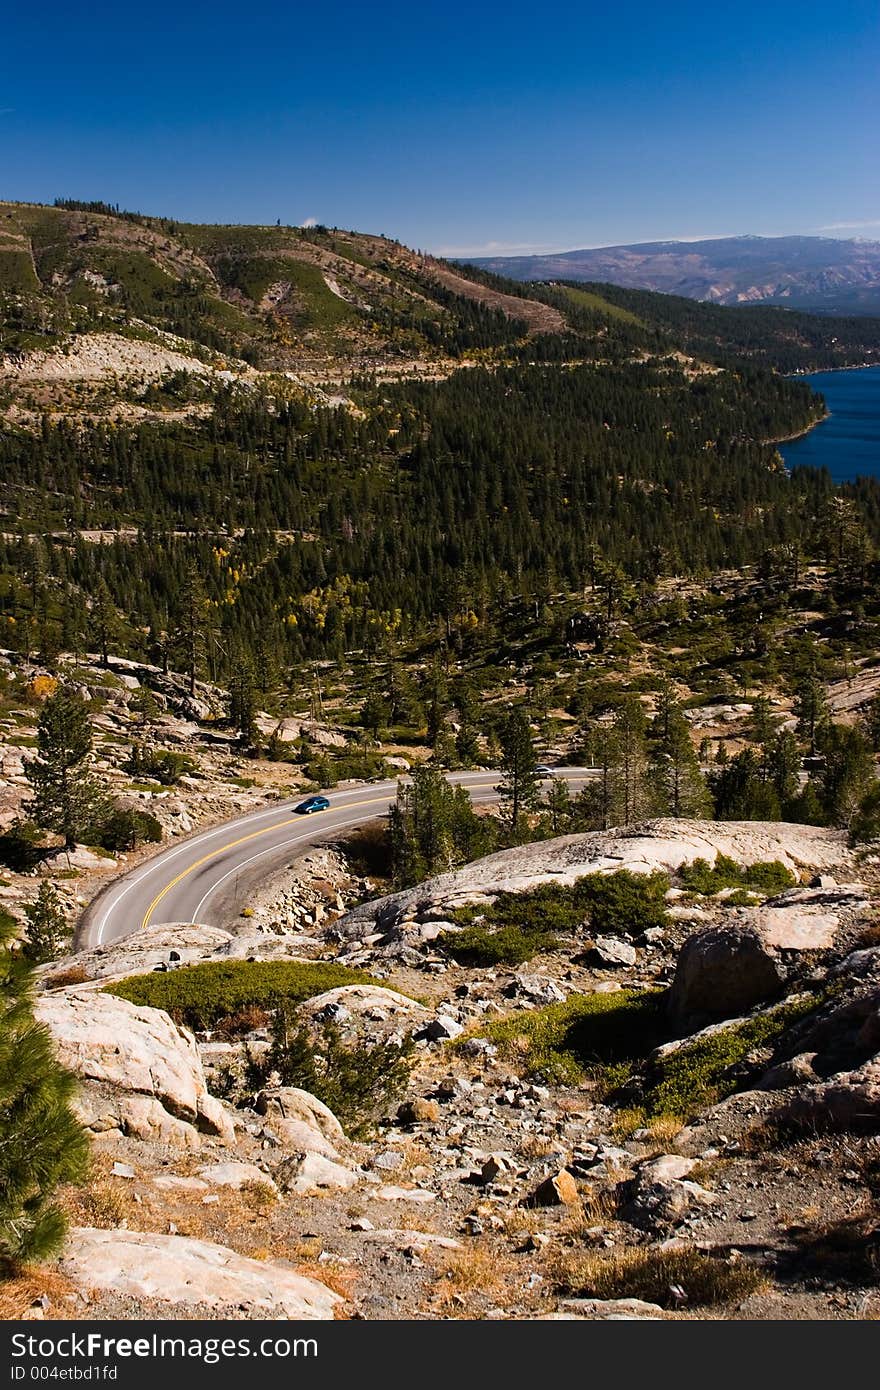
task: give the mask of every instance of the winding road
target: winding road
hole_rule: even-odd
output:
[[[137,930],[162,923],[196,923],[221,927],[228,926],[268,878],[311,846],[385,814],[397,796],[397,780],[390,780],[327,793],[330,809],[303,817],[293,812],[293,800],[260,810],[197,834],[162,851],[112,883],[86,910],[76,935],[77,948],[81,950],[112,942]],[[484,771],[449,774],[450,783],[464,786],[475,803],[497,802],[498,772]],[[555,768],[552,773],[576,789],[597,773],[588,767]]]

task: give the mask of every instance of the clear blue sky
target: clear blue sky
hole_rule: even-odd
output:
[[[405,243],[442,252],[545,250],[672,237],[803,232],[880,237],[880,7],[877,0],[840,0],[834,4],[744,0],[558,4],[484,3],[267,3],[263,0],[139,4],[46,2],[6,6],[0,36],[0,197],[48,201],[59,195],[105,199],[132,208],[200,221],[299,223],[309,219],[397,236]]]

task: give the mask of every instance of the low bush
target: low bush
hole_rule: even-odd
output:
[[[595,873],[583,876],[570,885],[546,884],[523,893],[500,893],[490,908],[466,909],[456,913],[456,922],[470,926],[478,912],[484,916],[486,926],[518,928],[525,932],[575,932],[587,922],[590,930],[598,934],[622,932],[638,936],[648,927],[665,925],[665,894],[669,886],[668,877],[664,873],[642,874],[621,870],[612,874]]]
[[[701,857],[682,867],[680,874],[682,886],[689,891],[705,896],[712,895],[726,889],[742,889],[757,888],[767,895],[775,895],[796,884],[797,878],[780,860],[760,861],[751,865],[741,866],[727,856],[718,855],[713,866]]]
[[[131,747],[130,757],[124,768],[135,777],[152,779],[166,786],[176,785],[182,776],[190,774],[196,769],[196,763],[188,755],[170,750],[158,749],[136,744]]]
[[[555,950],[559,943],[552,933],[540,931],[527,931],[517,926],[506,926],[493,931],[476,924],[459,932],[446,932],[437,938],[435,945],[460,964],[473,967],[522,964],[538,954]]]
[[[114,809],[101,824],[97,836],[99,846],[114,853],[130,851],[142,843],[159,843],[164,835],[160,822],[150,813],[132,809]]]
[[[692,1248],[663,1249],[654,1247],[622,1249],[611,1254],[588,1252],[562,1255],[555,1272],[556,1282],[561,1291],[573,1296],[602,1299],[635,1298],[665,1306],[712,1306],[740,1300],[760,1287],[763,1277],[758,1269],[742,1262],[730,1263]]]
[[[297,1003],[339,986],[353,983],[382,985],[366,973],[333,963],[280,961],[262,962],[230,961],[203,963],[173,971],[131,976],[107,986],[105,990],[133,1003],[166,1010],[176,1021],[196,1030],[210,1029],[249,1008],[275,1009],[284,1002]]]
[[[270,1049],[257,1061],[250,1059],[249,1082],[256,1089],[263,1085],[270,1074],[278,1074],[282,1085],[298,1087],[314,1095],[330,1108],[351,1137],[362,1137],[370,1131],[374,1122],[406,1090],[414,1060],[414,1047],[411,1039],[404,1045],[388,1042],[365,1043],[344,1041],[337,1025],[327,1020],[316,1034],[297,1017],[296,1010],[287,1002],[275,1012]]]
[[[45,857],[46,851],[45,843],[46,837],[44,832],[31,821],[15,820],[0,836],[0,864],[16,872],[26,872],[34,867]]]
[[[744,1061],[752,1050],[772,1045],[793,1023],[816,1009],[820,1001],[817,997],[809,995],[792,999],[744,1021],[716,1030],[679,1047],[655,1064],[648,1075],[644,1103],[644,1113],[648,1120],[662,1117],[686,1120],[698,1110],[731,1094],[738,1088],[739,1080],[733,1069]]]
[[[562,1002],[493,1022],[481,1029],[482,1035],[499,1045],[502,1051],[526,1064],[529,1073],[557,1083],[577,1082],[587,1075],[604,1075],[605,1086],[622,1082],[631,1064],[665,1040],[667,1033],[664,990],[622,990],[608,993],[574,994]]]

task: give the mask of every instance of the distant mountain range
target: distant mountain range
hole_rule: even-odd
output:
[[[470,258],[470,263],[505,277],[523,281],[600,281],[624,287],[647,289],[725,305],[770,303],[827,313],[880,314],[880,242],[807,236],[776,237],[741,236],[692,242],[668,241],[580,250],[541,256]]]

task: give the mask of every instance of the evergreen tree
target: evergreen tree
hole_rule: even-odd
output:
[[[410,783],[399,782],[397,799],[389,814],[392,865],[395,882],[401,886],[412,884],[488,852],[492,847],[492,822],[476,815],[464,788],[453,788],[436,764],[429,763],[413,768]]]
[[[863,722],[864,730],[874,752],[880,752],[880,694],[873,697],[866,710]]]
[[[25,775],[33,790],[33,799],[28,805],[29,813],[41,828],[63,835],[68,850],[99,824],[106,810],[106,802],[96,781],[89,773],[92,745],[92,735],[87,706],[82,697],[70,688],[62,686],[44,703],[37,731],[37,756],[26,764]]]
[[[246,659],[241,659],[230,683],[229,696],[230,718],[234,728],[246,745],[251,746],[255,744],[258,736],[256,721],[256,699],[253,667]]]
[[[27,940],[23,947],[23,952],[29,961],[40,963],[57,958],[69,945],[71,931],[58,892],[48,880],[41,884],[36,900],[25,908],[25,915],[28,925]]]
[[[664,723],[666,732],[657,741],[651,753],[651,777],[658,804],[664,812],[676,818],[685,817],[699,818],[708,814],[710,803],[708,792],[693,746],[687,722],[678,705],[672,705],[665,713]]]
[[[172,640],[172,648],[189,679],[190,695],[195,695],[196,680],[204,674],[209,638],[213,632],[213,613],[199,570],[194,564],[189,564],[180,596],[177,625]]]
[[[21,1262],[49,1257],[62,1245],[66,1221],[53,1199],[59,1184],[81,1180],[85,1174],[88,1151],[84,1132],[71,1111],[75,1080],[56,1063],[47,1031],[35,1023],[32,1010],[32,977],[30,964],[10,950],[16,927],[7,914],[0,913],[0,1265],[14,1268]]]
[[[528,722],[524,713],[519,707],[511,709],[499,730],[502,780],[498,787],[503,818],[514,841],[522,834],[524,815],[536,806],[540,792],[538,775],[536,771],[537,763]]]
[[[649,776],[646,737],[647,722],[643,706],[637,697],[631,696],[626,699],[614,719],[614,729],[616,754],[613,767],[615,818],[619,824],[626,825],[643,817],[653,809],[653,790]]]
[[[762,773],[765,781],[769,781],[778,799],[784,818],[788,819],[791,806],[795,803],[799,794],[801,765],[801,759],[796,740],[790,731],[780,731],[762,751]]]
[[[569,786],[565,778],[553,778],[544,801],[544,806],[548,814],[551,832],[554,836],[563,834],[569,829],[572,815],[572,803]]]
[[[793,707],[798,735],[808,743],[810,756],[815,756],[819,732],[829,716],[827,699],[822,682],[814,671],[810,670],[797,682]]]
[[[781,815],[781,808],[777,794],[771,783],[764,779],[759,759],[754,749],[747,747],[711,776],[710,785],[715,804],[715,815],[718,820],[779,820]]]
[[[91,637],[97,647],[101,660],[101,664],[106,668],[109,663],[109,650],[118,640],[121,628],[119,617],[106,582],[102,579],[98,585],[90,614],[89,629]]]
[[[822,729],[819,747],[822,758],[822,765],[817,775],[818,791],[827,823],[842,828],[848,827],[865,799],[875,788],[877,783],[874,761],[868,741],[858,728],[830,722]]]

